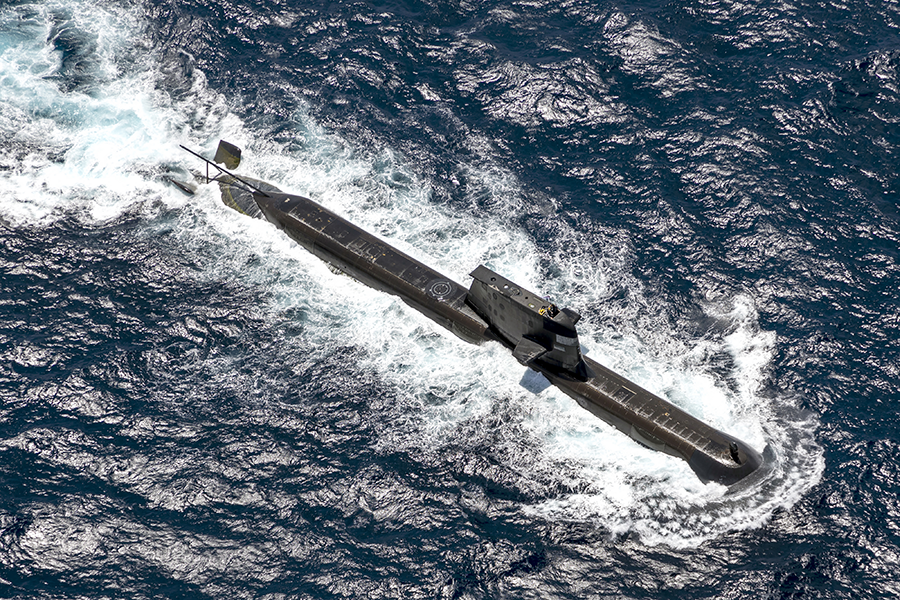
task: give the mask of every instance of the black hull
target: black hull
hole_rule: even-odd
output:
[[[469,290],[307,198],[278,192],[256,193],[234,187],[224,180],[221,185],[225,203],[245,214],[264,217],[313,254],[370,287],[395,295],[439,324],[472,344],[494,339],[512,349],[514,344],[471,308],[467,300]],[[747,444],[709,426],[675,406],[586,357],[587,377],[577,377],[539,359],[527,363],[587,410],[646,447],[684,459],[702,481],[732,485],[757,470],[763,461],[761,455]]]

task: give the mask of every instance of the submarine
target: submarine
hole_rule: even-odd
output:
[[[541,374],[581,406],[645,447],[685,460],[701,481],[732,486],[757,471],[764,461],[761,454],[746,443],[708,425],[674,405],[582,354],[576,327],[581,315],[568,308],[558,308],[555,304],[480,264],[470,274],[472,281],[468,288],[409,256],[310,199],[281,191],[270,183],[232,173],[240,163],[241,149],[222,139],[212,161],[184,146],[180,147],[205,162],[206,173],[192,172],[200,183],[218,182],[224,204],[249,217],[265,219],[315,256],[340,271],[377,290],[392,294],[469,343],[495,342],[507,347],[521,364]],[[184,192],[193,195],[197,184],[166,178]]]

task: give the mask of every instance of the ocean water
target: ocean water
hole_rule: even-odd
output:
[[[0,3],[0,598],[876,598],[900,596],[900,318],[898,248],[900,241],[900,6],[895,2],[794,2],[390,1],[379,2],[14,0]],[[179,144],[211,155],[220,138],[244,148],[240,171],[316,200],[462,283],[482,263],[584,315],[578,329],[588,355],[766,453],[761,473],[734,489],[699,482],[683,461],[644,449],[584,411],[494,344],[469,346],[395,299],[333,272],[269,225],[228,210],[210,185],[188,198],[164,180],[201,167]]]

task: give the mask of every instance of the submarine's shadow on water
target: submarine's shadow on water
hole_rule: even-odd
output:
[[[529,368],[525,370],[519,383],[520,386],[526,390],[536,395],[541,393],[552,385],[550,381],[546,379],[543,375]]]

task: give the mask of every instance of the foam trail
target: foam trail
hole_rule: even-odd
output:
[[[173,160],[173,149],[182,138],[186,128],[188,136],[209,137],[209,132],[186,127],[190,105],[212,107],[222,99],[207,90],[201,73],[196,74],[192,96],[178,103],[156,86],[161,78],[155,53],[141,49],[143,24],[138,6],[133,13],[114,6],[100,6],[92,2],[56,3],[15,5],[3,10],[0,43],[0,132],[3,138],[0,160],[8,175],[0,181],[4,218],[15,223],[36,223],[49,221],[64,213],[84,211],[89,219],[105,221],[146,200],[180,203],[159,176]],[[226,119],[222,126],[235,120]]]

